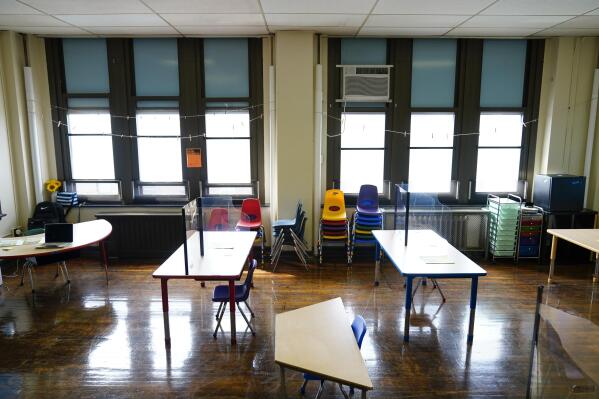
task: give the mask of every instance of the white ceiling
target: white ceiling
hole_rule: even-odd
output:
[[[323,34],[353,36],[514,37],[583,36],[599,36],[599,0],[0,0],[0,30],[11,30],[49,36],[231,36],[264,35],[281,30],[312,30]]]

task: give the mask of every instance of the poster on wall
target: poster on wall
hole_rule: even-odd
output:
[[[186,158],[187,168],[200,168],[202,167],[202,163],[201,150],[200,148],[187,148],[186,151]]]

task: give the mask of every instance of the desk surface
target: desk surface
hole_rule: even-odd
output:
[[[200,257],[199,233],[195,232],[188,240],[189,275],[185,275],[184,249],[182,244],[153,274],[153,278],[185,278],[209,280],[231,280],[240,278],[247,258],[253,245],[257,233],[252,231],[239,232],[223,231],[204,232],[204,256]]]
[[[591,251],[599,253],[599,229],[548,229],[547,232],[552,235],[575,244]]]
[[[341,298],[336,298],[331,300],[276,315],[275,328],[275,362],[296,370],[322,376],[326,379],[363,389],[372,389],[372,383],[369,377],[368,372],[351,328],[351,323],[347,318]]]
[[[105,220],[95,220],[91,221],[73,224],[73,242],[61,248],[41,249],[36,249],[37,244],[27,244],[10,247],[12,249],[0,248],[0,258],[8,259],[13,258],[19,258],[37,256],[41,256],[71,251],[76,250],[94,244],[103,240],[111,234],[112,230],[111,224]],[[20,240],[33,239],[39,238],[40,241],[44,238],[44,234],[35,235],[15,238]]]
[[[487,272],[463,254],[432,230],[410,230],[408,234],[408,245],[404,246],[404,230],[376,230],[372,233],[381,247],[401,274],[409,276],[458,277],[486,276]]]

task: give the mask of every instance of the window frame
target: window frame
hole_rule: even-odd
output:
[[[62,38],[46,38],[45,42],[50,91],[52,121],[67,121],[68,98],[108,98],[112,132],[129,136],[136,134],[135,118],[117,118],[116,115],[136,115],[138,101],[157,100],[179,101],[180,132],[195,132],[197,136],[206,131],[204,117],[185,118],[185,115],[204,115],[206,107],[204,95],[203,38],[177,38],[179,72],[179,96],[136,96],[133,51],[133,38],[106,38],[109,84],[109,93],[67,94],[62,43]],[[250,96],[243,100],[256,107],[250,108],[250,120],[259,122],[250,124],[250,152],[252,181],[264,181],[263,127],[263,113],[262,38],[248,38],[249,82]],[[123,140],[119,137],[112,137],[115,180],[120,182],[121,192],[120,205],[146,205],[163,204],[178,205],[188,201],[176,196],[169,199],[162,196],[135,196],[136,186],[139,182],[139,170],[136,140]],[[207,182],[206,166],[192,169],[186,167],[186,149],[199,148],[206,155],[205,137],[195,137],[190,140],[181,139],[181,157],[183,172],[181,184],[186,186],[189,198],[199,197]],[[69,184],[73,183],[69,152],[68,133],[66,125],[53,124],[54,138],[58,178]],[[114,205],[114,200],[95,198],[88,203]],[[260,184],[258,191],[253,190],[257,197],[264,199],[264,185]],[[235,201],[240,202],[246,195],[235,196]],[[209,99],[214,100],[235,101],[240,99]]]
[[[454,93],[455,101],[453,107],[411,107],[412,58],[413,38],[387,39],[388,59],[391,66],[391,104],[386,105],[387,120],[386,129],[398,132],[410,131],[411,114],[418,112],[454,112],[454,134],[478,132],[481,112],[522,112],[524,122],[538,119],[544,48],[544,39],[526,39],[527,46],[522,107],[480,107],[480,97],[483,45],[483,39],[457,39],[455,89]],[[486,203],[487,194],[476,193],[475,186],[478,149],[478,135],[455,135],[453,143],[451,193],[437,193],[442,203],[448,205],[481,205]],[[392,185],[409,183],[410,136],[387,132],[385,143],[385,180]],[[340,94],[341,74],[335,66],[340,63],[340,38],[330,38],[328,49],[328,117],[326,121],[328,133],[334,133],[340,131],[340,107],[336,100]],[[528,122],[523,128],[519,173],[519,193],[527,192],[524,197],[529,198],[532,190],[537,124]],[[327,138],[327,189],[332,187],[332,182],[340,178],[340,138]],[[346,202],[350,205],[355,204],[355,196],[346,195]],[[391,191],[389,198],[381,198],[381,204],[387,204],[394,199]],[[505,196],[509,193],[493,193]]]

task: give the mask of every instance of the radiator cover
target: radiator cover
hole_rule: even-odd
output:
[[[113,213],[103,212],[95,215],[97,219],[104,219],[112,224],[113,232],[106,242],[109,257],[123,259],[151,259],[166,260],[182,243],[182,224],[181,215],[177,213]]]

